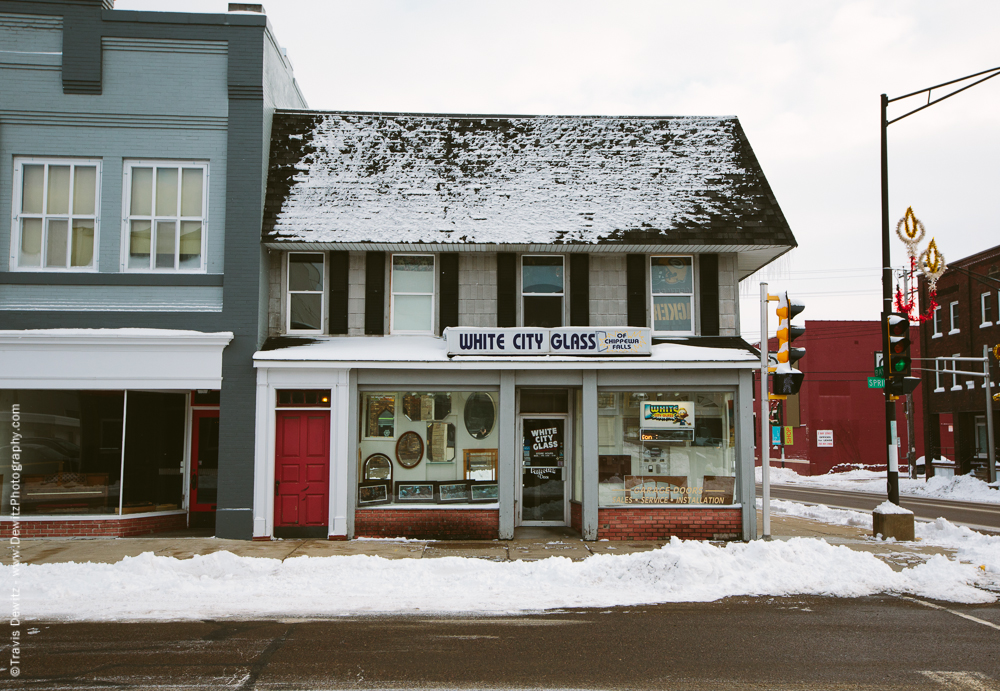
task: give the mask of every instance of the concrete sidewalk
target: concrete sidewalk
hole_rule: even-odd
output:
[[[531,561],[558,556],[580,561],[594,554],[626,554],[656,549],[663,545],[663,541],[638,542],[584,541],[574,531],[564,528],[517,528],[514,539],[507,541],[409,541],[375,540],[333,541],[318,539],[289,539],[260,542],[220,539],[208,537],[160,536],[132,538],[43,538],[22,540],[20,554],[22,563],[35,564],[76,562],[114,563],[127,556],[136,556],[145,552],[182,559],[226,550],[236,555],[282,559],[299,556],[371,555],[388,559],[458,557],[475,558],[496,561]],[[772,539],[799,537],[821,538],[830,543],[872,553],[897,570],[919,563],[933,554],[953,555],[953,551],[914,543],[889,543],[873,540],[868,531],[853,527],[831,525],[799,517],[771,516]],[[0,556],[0,562],[10,565],[10,550],[6,548]]]

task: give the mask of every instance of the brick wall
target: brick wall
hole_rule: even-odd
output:
[[[499,509],[472,510],[468,509],[442,510],[360,509],[355,511],[355,537],[404,537],[418,539],[499,539]]]
[[[162,516],[152,516],[122,519],[88,520],[20,521],[19,526],[19,537],[24,538],[67,537],[131,537],[169,531],[182,530],[187,527],[187,515],[182,513]],[[7,539],[11,537],[13,525],[12,521],[3,521],[0,525],[0,538]]]
[[[571,516],[571,528],[577,532],[582,534],[582,505],[580,502],[572,501],[570,502]]]
[[[600,508],[598,512],[598,539],[621,540],[663,540],[675,536],[684,539],[719,540],[738,540],[742,538],[741,508],[725,509],[634,509]]]

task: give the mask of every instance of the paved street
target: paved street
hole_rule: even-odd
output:
[[[952,522],[978,528],[983,528],[995,532],[1000,532],[1000,504],[992,504],[924,498],[903,495],[900,499],[900,505],[914,512],[917,518],[933,519],[943,517]],[[794,485],[771,484],[771,498],[790,500],[814,504],[823,504],[835,508],[845,508],[869,512],[887,499],[885,495],[871,493],[799,487]],[[757,496],[761,496],[761,486],[757,485]]]
[[[741,598],[712,603],[690,603],[607,610],[574,610],[519,617],[374,617],[317,621],[82,624],[40,623],[21,650],[24,661],[20,680],[0,682],[2,688],[77,689],[133,688],[182,689],[498,688],[810,689],[1000,689],[1000,608],[993,606],[933,608],[912,600],[890,597],[840,599],[798,598]]]

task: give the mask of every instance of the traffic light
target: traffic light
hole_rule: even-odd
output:
[[[891,395],[903,395],[911,393],[920,382],[919,378],[910,376],[912,363],[910,352],[911,342],[909,336],[910,323],[907,314],[892,313],[886,316],[886,341],[883,346],[885,355],[884,360],[886,388]]]
[[[793,341],[805,333],[805,328],[791,324],[791,320],[805,309],[804,304],[789,298],[787,292],[780,294],[776,311],[779,321],[777,333],[778,345],[776,356],[778,363],[772,381],[772,393],[776,395],[790,395],[798,393],[805,375],[792,366],[805,355],[805,349],[790,346]]]

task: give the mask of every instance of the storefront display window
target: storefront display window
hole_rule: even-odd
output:
[[[494,503],[498,498],[497,469],[499,436],[495,419],[499,395],[495,392],[432,392],[410,391],[360,393],[361,417],[358,506],[381,504],[439,504]]]
[[[735,496],[735,425],[732,394],[719,392],[600,391],[598,395],[599,483],[600,506],[696,504],[733,504]]]
[[[182,509],[186,423],[186,395],[178,393],[103,391],[0,390],[0,424],[8,431],[0,447],[0,475],[2,479],[2,515],[64,515],[125,514]]]

